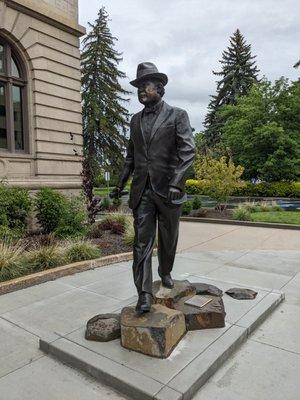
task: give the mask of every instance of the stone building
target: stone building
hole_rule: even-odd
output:
[[[78,24],[78,0],[0,0],[0,180],[13,185],[36,189],[45,186],[77,192],[81,184],[82,124],[80,82],[80,63],[79,38],[85,33],[85,29]]]

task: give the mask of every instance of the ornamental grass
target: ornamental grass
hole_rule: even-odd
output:
[[[22,262],[22,255],[24,251],[23,247],[19,244],[12,245],[4,242],[0,242],[0,281],[3,281],[11,279],[16,278],[24,274],[26,268]]]

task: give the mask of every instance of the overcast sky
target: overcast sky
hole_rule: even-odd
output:
[[[79,0],[79,23],[87,28],[87,22],[94,22],[100,7],[104,5],[111,19],[109,26],[112,34],[119,39],[115,46],[117,50],[123,53],[123,60],[118,67],[129,77],[122,83],[125,88],[133,90],[128,81],[135,78],[137,64],[144,61],[154,62],[160,71],[166,73],[169,78],[164,99],[171,105],[186,109],[190,116],[191,124],[197,131],[201,130],[210,95],[215,93],[215,77],[211,70],[219,71],[222,51],[228,46],[230,36],[238,27],[248,43],[252,45],[252,54],[257,56],[257,65],[260,70],[260,76],[264,75],[273,80],[283,75],[294,81],[300,76],[300,67],[297,71],[293,66],[300,57],[300,0],[124,0]],[[141,109],[134,91],[128,108],[133,114]]]

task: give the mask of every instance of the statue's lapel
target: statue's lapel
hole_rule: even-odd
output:
[[[151,141],[159,128],[162,124],[169,116],[169,107],[164,101],[163,103],[162,108],[153,126],[150,137],[149,143],[149,145]]]
[[[143,143],[146,147],[146,143],[145,136],[143,130],[142,122],[141,119],[142,115],[142,111],[141,110],[138,114],[138,118],[137,120],[138,122],[137,127],[138,135],[142,137],[141,138],[143,142]]]

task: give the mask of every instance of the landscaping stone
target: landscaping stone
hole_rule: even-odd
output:
[[[197,296],[198,295],[205,295],[218,296],[222,296],[223,294],[222,290],[217,287],[216,286],[204,283],[197,282],[195,283],[191,283],[192,286],[195,287]]]
[[[168,357],[177,344],[186,332],[185,319],[183,313],[166,307],[160,304],[154,304],[151,308],[150,312],[141,315],[137,315],[134,307],[126,307],[122,309],[121,316],[121,345],[125,348],[155,357],[164,358]]]
[[[228,289],[225,293],[227,294],[233,298],[239,300],[252,300],[256,298],[257,292],[253,290],[244,288],[230,288],[232,289]]]
[[[170,308],[174,308],[174,304],[183,297],[190,296],[190,297],[196,294],[196,290],[194,286],[190,282],[186,280],[174,280],[174,286],[171,290],[161,285],[161,281],[155,281],[153,284],[153,295],[156,303],[164,305]]]
[[[97,341],[104,342],[116,339],[121,336],[120,319],[120,314],[99,314],[89,320],[86,327],[85,338],[88,340],[93,340]]]
[[[221,297],[213,296],[200,296],[202,297],[206,297],[213,300],[209,302],[209,303],[202,307],[201,308],[185,304],[183,303],[191,297],[184,297],[174,304],[175,309],[182,312],[185,316],[186,328],[188,331],[193,330],[205,329],[216,328],[221,328],[225,326],[225,315],[226,315],[223,302]]]

